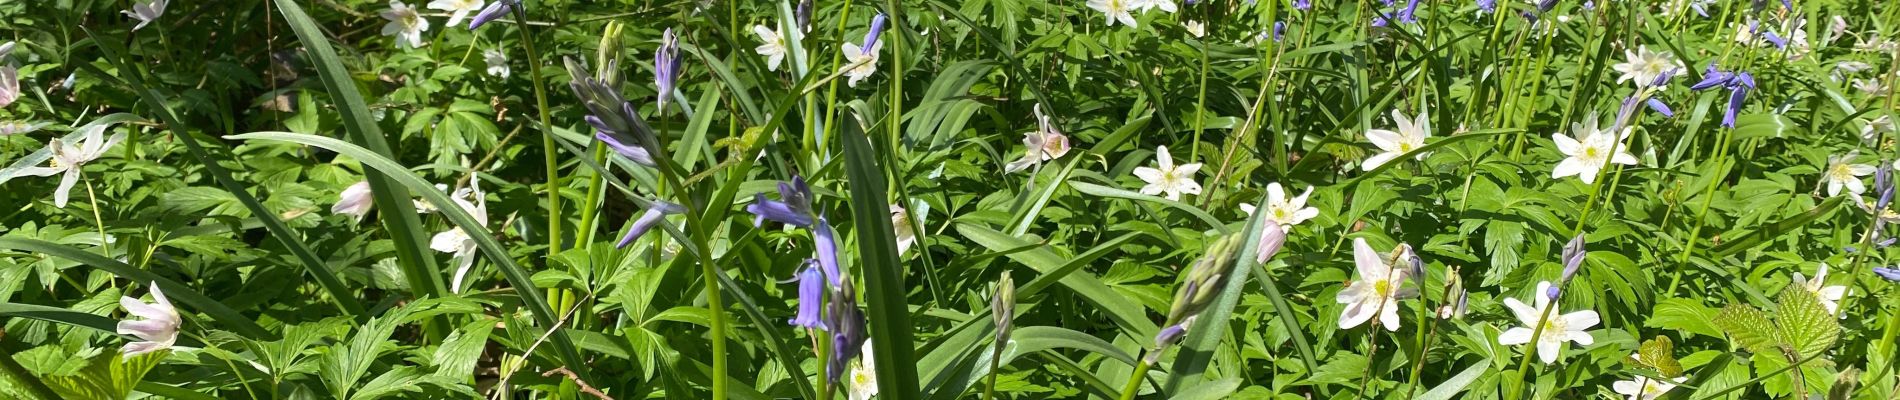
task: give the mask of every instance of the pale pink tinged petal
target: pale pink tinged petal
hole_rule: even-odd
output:
[[[55,192],[55,207],[60,208],[65,207],[68,203],[70,191],[73,187],[80,179],[81,169],[76,166],[66,170]]]
[[[1164,174],[1158,169],[1147,167],[1138,167],[1133,170],[1133,174],[1145,182],[1153,183],[1161,181]]]
[[[1269,183],[1266,188],[1267,194],[1267,201],[1266,203],[1269,207],[1280,204],[1285,202],[1286,198],[1284,188],[1277,182]]]
[[[1554,168],[1552,172],[1551,178],[1556,179],[1581,174],[1589,167],[1583,162],[1576,158],[1566,158],[1558,163]]]
[[[124,357],[130,357],[163,349],[171,346],[165,343],[147,342],[132,342],[122,346],[122,352]]]
[[[1016,173],[1028,169],[1038,161],[1030,157],[1025,157],[1006,164],[1004,169],[1005,173]]]
[[[1572,330],[1581,331],[1593,327],[1600,323],[1600,319],[1598,313],[1593,310],[1583,310],[1562,315],[1566,322],[1565,326]]]
[[[169,332],[176,328],[165,321],[155,320],[140,320],[138,321],[118,321],[116,328],[116,333],[123,335],[132,335],[147,340],[161,340],[170,334]]]
[[[1355,270],[1359,279],[1368,283],[1384,279],[1389,269],[1379,253],[1372,248],[1363,238],[1354,238],[1353,249],[1355,264]]]
[[[1381,153],[1368,158],[1362,162],[1362,169],[1366,171],[1371,171],[1397,157],[1402,154],[1395,152],[1388,152],[1384,153]]]
[[[1355,302],[1348,305],[1342,312],[1337,326],[1341,329],[1349,329],[1363,324],[1370,320],[1374,315],[1371,305],[1366,302]]]
[[[144,318],[150,318],[154,319],[163,317],[170,318],[170,312],[157,306],[145,303],[137,299],[129,297],[121,297],[120,302],[121,307],[126,310],[128,314]]]
[[[1366,132],[1366,136],[1370,142],[1380,149],[1389,152],[1394,152],[1399,151],[1399,145],[1401,138],[1397,132],[1381,129],[1371,129]]]
[[[1355,282],[1336,294],[1335,301],[1342,304],[1350,304],[1367,295],[1369,284],[1368,282]]]
[[[1619,151],[1616,155],[1612,157],[1611,162],[1626,165],[1637,165],[1639,161],[1630,153]]]
[[[1401,132],[1409,133],[1414,125],[1412,119],[1411,119],[1400,112],[1400,110],[1395,109],[1390,112],[1391,116]]]
[[[1163,170],[1173,170],[1174,166],[1171,154],[1167,147],[1165,146],[1158,146],[1155,157],[1160,169]]]
[[[163,292],[160,286],[155,282],[148,283],[150,290],[150,294],[154,297],[155,305],[165,310],[172,315],[176,315],[176,312],[168,298]]]
[[[1552,134],[1552,138],[1558,150],[1564,155],[1571,156],[1578,154],[1582,146],[1578,141],[1568,136],[1560,134]]]
[[[1502,333],[1498,339],[1500,345],[1517,345],[1529,342],[1533,333],[1531,329],[1520,327],[1514,327]]]
[[[1538,311],[1530,306],[1515,298],[1506,298],[1501,302],[1510,310],[1520,323],[1529,326],[1534,326],[1538,320],[1540,316]]]
[[[1864,176],[1872,174],[1878,169],[1873,166],[1861,164],[1848,165],[1848,167],[1851,173],[1855,176]]]
[[[1399,311],[1399,307],[1396,300],[1391,299],[1387,299],[1382,306],[1382,310],[1380,318],[1382,323],[1388,331],[1394,332],[1398,330],[1400,324]]]
[[[1559,352],[1561,349],[1561,342],[1552,340],[1541,340],[1535,344],[1539,359],[1546,364],[1554,364],[1560,355]]]

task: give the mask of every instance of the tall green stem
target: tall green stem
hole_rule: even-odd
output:
[[[1144,360],[1138,364],[1125,385],[1120,396],[1119,400],[1133,400],[1138,393],[1140,384],[1147,371],[1151,368],[1152,363]],[[1163,349],[1158,349],[1155,351],[1163,351]]]
[[[558,156],[559,151],[555,143],[544,79],[541,69],[540,57],[531,34],[524,6],[512,7],[515,18],[519,23],[517,28],[527,55],[540,125],[543,135],[542,145],[544,150],[546,176],[545,189],[548,206],[547,231],[549,256],[559,252],[562,246],[562,208],[559,193],[560,178]]]

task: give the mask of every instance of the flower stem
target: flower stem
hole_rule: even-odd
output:
[[[1150,368],[1152,363],[1144,360],[1138,364],[1125,385],[1119,398],[1121,400],[1133,400],[1138,393],[1140,384],[1143,380],[1144,375]],[[1154,351],[1162,351],[1160,348]]]
[[[543,135],[542,145],[544,152],[546,179],[545,187],[548,210],[548,222],[546,227],[548,242],[548,256],[552,256],[562,248],[562,209],[559,194],[560,177],[558,157],[559,151],[555,143],[544,79],[541,69],[541,61],[527,22],[525,6],[512,7],[514,16],[522,24],[517,29],[527,56],[540,125]]]
[[[91,206],[95,224],[99,234],[99,248],[102,255],[108,258],[111,258],[106,230],[103,225],[103,221],[96,198],[92,184],[88,176],[81,172],[80,175],[85,184],[87,189],[88,199]],[[80,168],[76,164],[73,168]]]

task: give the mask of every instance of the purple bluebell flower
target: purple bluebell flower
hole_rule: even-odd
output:
[[[881,12],[875,15],[864,38],[861,48],[866,49],[874,49],[879,39],[887,24],[887,15]]]
[[[657,142],[651,137],[652,131],[639,117],[632,105],[623,98],[613,84],[599,79],[577,60],[570,58],[565,60],[571,79],[570,88],[583,103],[589,114],[585,119],[596,130],[595,137],[617,153],[641,165],[651,167],[655,165],[651,149]]]
[[[1588,11],[1589,10],[1594,10],[1595,6],[1594,1],[1587,0],[1582,6],[1583,9]]]
[[[1705,19],[1709,17],[1705,7],[1702,3],[1697,1],[1691,0],[1689,5],[1700,17]]]
[[[1396,0],[1381,0],[1382,4],[1382,6],[1386,7],[1390,7],[1394,5]]]
[[[814,6],[814,0],[801,0],[798,5],[795,14],[796,23],[803,32],[809,32],[811,25],[811,19]]]
[[[1875,190],[1878,195],[1874,208],[1877,210],[1884,209],[1890,204],[1895,194],[1896,187],[1896,183],[1892,175],[1892,170],[1885,168],[1877,168],[1875,175]],[[1882,160],[1881,165],[1886,164],[1885,160]]]
[[[631,144],[615,135],[608,130],[601,128],[606,125],[597,117],[591,115],[586,117],[587,121],[596,128],[595,138],[618,154],[640,165],[651,167],[657,165],[647,149],[636,144]]]
[[[756,195],[754,204],[748,205],[746,210],[755,215],[755,226],[760,226],[767,219],[786,224],[802,227],[809,227],[812,223],[812,213],[811,206],[812,194],[810,188],[800,176],[794,176],[790,183],[781,182],[778,187],[781,199],[777,201],[769,200],[762,193]]]
[[[1285,36],[1285,29],[1286,25],[1284,21],[1276,21],[1273,27],[1271,39],[1276,42],[1283,41]]]
[[[1180,340],[1185,336],[1193,318],[1190,318],[1178,324],[1166,327],[1158,333],[1155,339],[1157,349],[1162,349],[1172,345]],[[1157,350],[1157,353],[1161,352]]]
[[[630,244],[637,238],[645,233],[662,221],[666,215],[678,214],[687,211],[684,207],[677,204],[657,200],[651,202],[646,211],[632,223],[628,231],[616,245],[616,248],[624,248]]]
[[[1888,280],[1900,282],[1900,269],[1895,268],[1875,267],[1871,270],[1877,275]]]
[[[1495,12],[1496,8],[1496,0],[1476,0],[1476,6],[1483,12],[1489,13],[1490,12]]]
[[[828,330],[823,319],[822,313],[824,305],[822,299],[826,286],[824,274],[815,264],[814,260],[807,260],[806,267],[797,274],[798,288],[798,310],[795,318],[789,321],[790,325],[812,329]]]
[[[1418,4],[1418,0],[1408,0],[1407,5],[1398,12],[1397,19],[1400,23],[1415,24],[1418,22],[1415,14]]]
[[[1768,30],[1764,30],[1759,33],[1768,41],[1775,45],[1779,49],[1785,49],[1787,45],[1787,41],[1779,35],[1772,31]]]
[[[669,28],[664,32],[661,46],[655,53],[655,80],[659,90],[657,104],[660,110],[664,110],[676,86],[681,61],[678,55],[678,39],[673,29]]]
[[[512,11],[512,7],[520,2],[518,0],[497,0],[491,3],[473,17],[469,22],[468,29],[473,30],[477,29],[481,26],[505,16]]]
[[[1520,12],[1520,16],[1525,19],[1527,24],[1535,24],[1539,19],[1537,16],[1527,11],[1523,11],[1525,12]]]
[[[1884,239],[1877,242],[1874,244],[1879,248],[1884,248],[1890,246],[1900,239],[1900,238],[1893,238],[1889,237],[1889,238]]]
[[[815,247],[814,252],[820,266],[832,280],[831,285],[836,286],[844,284],[838,260],[838,247],[835,233],[825,218],[821,215],[812,229],[814,237]]]
[[[1303,11],[1311,9],[1311,0],[1295,0],[1292,5],[1295,10],[1299,10]]]
[[[1733,128],[1736,116],[1742,107],[1748,92],[1753,89],[1756,85],[1751,75],[1746,72],[1738,72],[1727,86],[1731,91],[1727,109],[1725,111],[1723,123],[1727,127]]]
[[[1663,102],[1657,98],[1650,98],[1645,101],[1645,103],[1649,108],[1666,117],[1673,117],[1673,111]]]
[[[1679,69],[1672,68],[1661,73],[1648,86],[1660,88],[1668,85],[1675,75],[1679,73]]]
[[[1691,86],[1690,90],[1699,91],[1725,85],[1734,78],[1734,74],[1730,72],[1719,70],[1717,64],[1711,62],[1707,67],[1704,74],[1703,80]]]
[[[859,356],[866,338],[866,324],[862,311],[858,309],[854,286],[847,284],[834,288],[829,304],[827,319],[826,323],[832,334],[832,352],[827,362],[827,373],[831,382],[836,382],[845,372],[850,361]]]
[[[1370,25],[1370,26],[1375,27],[1384,27],[1388,25],[1388,21],[1387,16],[1383,13],[1379,13],[1381,14],[1375,16]]]
[[[1537,3],[1537,8],[1539,13],[1548,12],[1556,7],[1557,0],[1542,0]]]

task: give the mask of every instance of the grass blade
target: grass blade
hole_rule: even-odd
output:
[[[871,311],[866,318],[872,323],[873,350],[881,395],[901,399],[917,398],[919,394],[917,364],[913,357],[911,325],[904,281],[905,270],[899,260],[894,229],[890,220],[886,178],[863,131],[863,123],[860,118],[856,123],[846,122],[840,140],[844,142],[845,170],[850,185],[851,203],[856,228],[861,270],[864,274],[867,302]]]
[[[0,238],[0,249],[9,249],[49,255],[75,261],[141,284],[158,284],[170,298],[189,306],[212,317],[233,331],[256,338],[273,339],[277,336],[235,310],[218,301],[201,294],[184,284],[156,274],[98,254],[67,246],[38,240],[13,238]],[[108,331],[114,331],[108,324]]]

